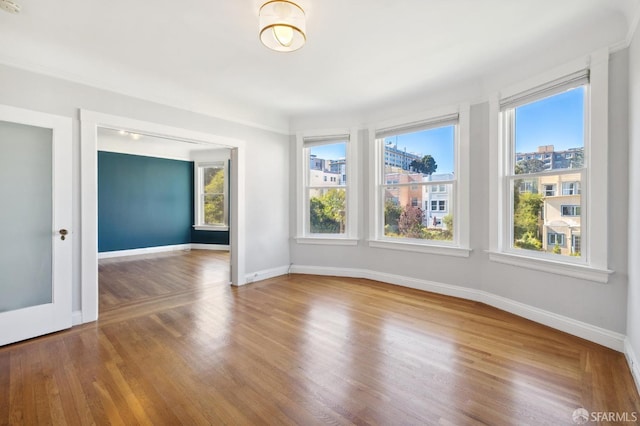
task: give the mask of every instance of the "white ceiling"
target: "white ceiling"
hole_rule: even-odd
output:
[[[183,108],[268,128],[287,129],[292,121],[330,114],[362,114],[403,103],[415,103],[434,94],[466,86],[484,87],[499,78],[512,81],[542,66],[554,66],[603,47],[624,45],[637,21],[639,0],[306,0],[298,2],[306,9],[308,42],[300,51],[279,54],[263,47],[257,35],[259,0],[108,0],[16,0],[23,8],[18,16],[0,12],[0,62]]]

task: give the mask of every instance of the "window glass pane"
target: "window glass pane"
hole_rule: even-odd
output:
[[[438,174],[450,174],[454,172],[454,160],[455,126],[451,125],[417,132],[398,135],[384,138],[384,166],[385,180],[394,179],[401,183],[424,182],[431,176]]]
[[[204,225],[217,225],[224,224],[224,194],[216,194],[214,195],[208,194],[203,196],[204,216]]]
[[[384,187],[384,235],[388,237],[448,241],[453,241],[453,213],[451,207],[451,193],[452,185],[441,185],[444,189],[440,192],[432,192],[434,187],[439,189],[439,185],[419,185],[419,193],[411,194],[412,190],[408,187]]]
[[[549,170],[555,170],[577,168],[582,168],[584,161],[584,100],[585,88],[582,86],[538,101],[515,108],[514,174],[534,173]]]
[[[347,174],[346,171],[346,149],[347,147],[345,142],[313,146],[309,148],[309,178],[308,182],[310,187],[319,186],[342,186],[346,185]]]
[[[345,233],[346,214],[346,190],[343,188],[314,188],[309,190],[309,207],[310,229],[310,233],[333,234],[341,234]]]
[[[204,193],[209,194],[219,194],[224,193],[224,167],[203,167],[203,189]]]
[[[547,175],[534,178],[520,179],[516,178],[512,179],[513,199],[513,246],[522,249],[547,252],[565,256],[580,256],[581,219],[582,219],[580,186],[581,180],[581,173],[572,173],[561,175]],[[550,188],[563,188],[561,192]],[[564,191],[565,187],[572,190]],[[543,188],[539,192],[536,188]]]

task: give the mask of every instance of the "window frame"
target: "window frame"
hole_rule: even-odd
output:
[[[369,176],[369,246],[375,248],[417,252],[460,257],[468,257],[471,251],[469,244],[469,224],[470,218],[469,195],[469,134],[470,104],[460,104],[460,105],[443,108],[424,113],[398,119],[382,121],[371,125],[369,129],[369,164],[371,164]],[[454,145],[454,157],[456,177],[454,181],[442,181],[443,185],[452,184],[455,188],[448,207],[454,218],[454,238],[453,242],[443,241],[384,237],[384,198],[382,189],[384,178],[384,137],[375,137],[381,132],[388,132],[391,128],[401,133],[431,129],[452,124],[442,122],[442,118],[457,114]],[[422,187],[441,183],[441,181],[419,183]]]
[[[358,150],[357,131],[352,128],[299,132],[296,135],[296,232],[294,240],[299,244],[357,245],[358,241],[358,197],[357,154]],[[308,151],[311,145],[320,145],[338,143],[345,142],[346,172],[347,178],[343,185],[337,186],[346,190],[346,209],[345,232],[340,234],[335,233],[327,234],[310,232],[309,199],[308,195],[309,181],[309,158]]]
[[[584,58],[565,65],[494,94],[490,99],[490,167],[492,171],[490,182],[490,259],[496,262],[603,283],[607,282],[612,271],[608,269],[608,254],[607,227],[607,218],[608,120],[608,50],[603,49]],[[584,166],[586,172],[582,178],[581,200],[584,217],[581,221],[581,258],[548,256],[543,253],[529,253],[525,250],[514,251],[510,246],[512,239],[509,205],[512,201],[506,184],[509,173],[507,166],[515,157],[505,140],[505,117],[500,111],[501,99],[538,91],[542,88],[548,88],[561,79],[585,69],[585,63],[589,69],[590,81],[586,92],[585,123]],[[566,173],[560,169],[548,172],[552,175]]]
[[[200,231],[229,231],[229,225],[229,160],[216,160],[218,161],[194,162],[194,222],[193,229]],[[223,189],[224,223],[218,224],[205,224],[204,221],[204,190],[204,169],[213,167],[222,168],[224,179]]]

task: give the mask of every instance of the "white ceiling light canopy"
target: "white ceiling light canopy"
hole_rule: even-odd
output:
[[[284,52],[294,51],[302,47],[306,41],[306,32],[305,12],[301,7],[292,1],[284,0],[272,0],[263,4],[259,11],[260,21],[260,39],[265,46],[273,50]]]

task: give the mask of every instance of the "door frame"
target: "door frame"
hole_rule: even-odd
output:
[[[98,245],[97,176],[98,128],[107,128],[208,145],[225,146],[231,149],[230,190],[230,251],[231,283],[235,286],[246,284],[245,267],[245,156],[246,143],[242,140],[139,120],[81,109],[80,113],[81,157],[81,276],[82,323],[98,320]]]
[[[71,117],[62,116],[5,105],[0,105],[0,120],[13,123],[44,128],[52,130],[52,165],[53,169],[52,196],[52,272],[52,302],[5,312],[16,326],[2,331],[0,338],[0,346],[72,327],[73,273],[73,230],[72,146],[72,130],[73,126]],[[58,229],[67,229],[70,235],[63,242],[58,236]]]

